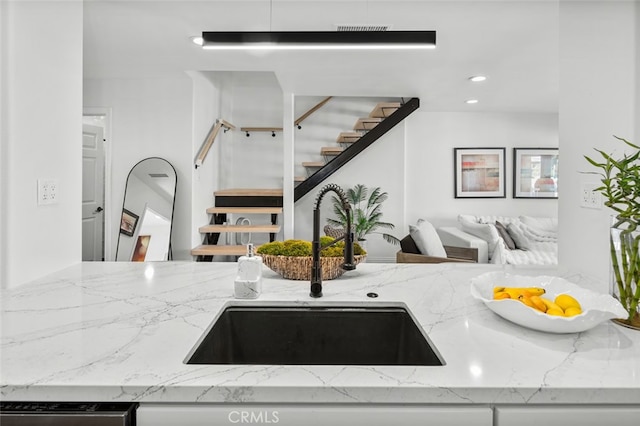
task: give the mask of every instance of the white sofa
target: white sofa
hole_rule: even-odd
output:
[[[462,215],[458,217],[459,227],[441,227],[436,230],[443,244],[448,246],[476,248],[478,252],[478,263],[484,263],[524,265],[530,264],[539,265],[557,265],[557,218],[522,216],[516,217]]]

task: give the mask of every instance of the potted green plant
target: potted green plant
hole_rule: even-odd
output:
[[[640,291],[640,257],[639,253],[640,233],[638,227],[640,220],[640,147],[622,138],[613,136],[635,151],[630,154],[623,154],[618,159],[601,150],[595,149],[602,157],[601,163],[585,155],[586,160],[601,171],[597,172],[601,177],[602,186],[595,189],[605,197],[604,204],[615,212],[610,238],[610,245],[611,263],[613,276],[612,289],[613,295],[618,298],[624,308],[628,313],[628,318],[617,321],[632,328],[640,329],[640,315],[639,311]]]
[[[366,236],[370,234],[380,234],[385,241],[395,245],[399,244],[400,240],[391,234],[383,232],[378,232],[379,229],[394,229],[394,224],[382,221],[382,203],[388,199],[388,192],[383,192],[380,187],[375,187],[370,191],[364,184],[357,184],[353,188],[349,188],[346,192],[347,199],[351,206],[351,211],[352,215],[351,222],[353,227],[356,240],[360,242],[366,241]],[[347,219],[345,210],[342,207],[341,201],[334,195],[332,199],[334,213],[336,214],[337,219],[328,218],[327,221],[330,225],[345,228]]]

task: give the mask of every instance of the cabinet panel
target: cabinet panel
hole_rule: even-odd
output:
[[[495,407],[496,426],[565,426],[569,425],[592,426],[612,425],[619,426],[638,426],[640,422],[640,405],[626,406],[599,405],[591,406],[529,406]]]
[[[276,424],[280,426],[340,426],[344,425],[355,426],[387,426],[391,425],[416,426],[491,426],[493,416],[491,407],[440,406],[358,405],[335,406],[302,404],[298,405],[236,405],[232,404],[222,405],[188,404],[142,404],[137,410],[137,426],[200,426],[258,424]]]

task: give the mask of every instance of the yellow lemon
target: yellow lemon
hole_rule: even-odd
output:
[[[564,310],[569,309],[567,308],[573,307],[577,308],[581,310],[581,307],[579,303],[576,299],[571,296],[567,294],[560,294],[562,295],[558,295],[555,299],[554,302]]]
[[[560,316],[564,316],[564,312],[560,309],[554,308],[549,308],[548,310],[547,308],[546,314],[551,315]]]
[[[564,316],[569,317],[578,315],[582,313],[582,310],[579,308],[581,307],[569,306],[571,307],[566,308],[564,312]]]

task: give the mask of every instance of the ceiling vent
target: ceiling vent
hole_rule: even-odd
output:
[[[369,31],[387,31],[392,27],[388,25],[336,25],[336,29],[338,32],[345,31],[354,31],[358,32]]]

